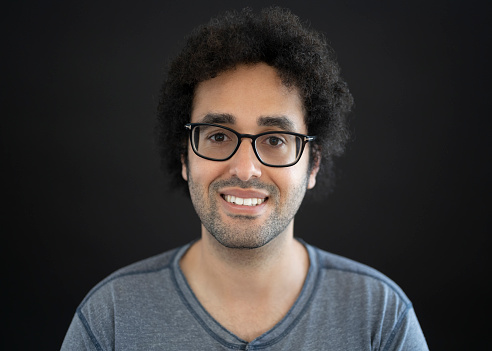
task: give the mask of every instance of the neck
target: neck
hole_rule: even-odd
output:
[[[193,290],[199,290],[204,287],[223,299],[236,299],[247,292],[248,299],[262,298],[280,293],[285,288],[291,289],[295,287],[300,291],[309,267],[309,261],[307,253],[303,245],[293,238],[293,222],[291,222],[285,231],[270,242],[262,247],[254,249],[233,249],[224,247],[204,229],[202,229],[202,239],[194,244],[182,259],[181,267]],[[248,285],[248,290],[243,288]]]

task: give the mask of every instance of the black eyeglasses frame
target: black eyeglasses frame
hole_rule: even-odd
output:
[[[285,167],[289,167],[295,165],[299,161],[302,156],[305,146],[307,143],[316,139],[316,136],[310,136],[298,133],[285,131],[270,131],[254,135],[250,134],[242,134],[228,127],[222,125],[210,123],[189,123],[184,126],[189,132],[190,143],[195,154],[200,157],[208,160],[221,162],[226,161],[233,157],[239,148],[241,144],[243,138],[248,138],[252,140],[251,144],[254,152],[257,158],[262,164],[266,166],[280,168]],[[193,140],[192,132],[195,126],[213,126],[223,128],[235,134],[238,138],[238,142],[236,147],[232,153],[227,158],[221,159],[217,159],[204,156],[198,153],[198,152],[195,148]],[[300,137],[302,144],[300,152],[298,156],[295,161],[289,164],[285,165],[274,165],[264,162],[261,158],[256,148],[256,139],[262,136],[270,134],[277,134],[279,133],[288,134]]]

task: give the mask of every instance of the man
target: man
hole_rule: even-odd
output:
[[[194,350],[198,349],[217,350],[426,350],[427,346],[410,301],[392,281],[373,269],[320,250],[294,238],[293,220],[307,190],[314,188],[320,169],[329,177],[333,157],[341,154],[346,139],[345,118],[352,105],[352,98],[327,45],[319,34],[303,26],[296,17],[286,10],[272,8],[255,15],[249,10],[227,13],[193,32],[179,56],[173,61],[163,87],[159,109],[159,137],[162,155],[177,186],[186,186],[201,223],[201,238],[193,243],[124,268],[105,279],[91,291],[78,308],[62,347],[66,350]]]

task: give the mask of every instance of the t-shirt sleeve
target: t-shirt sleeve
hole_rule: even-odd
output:
[[[386,345],[381,349],[384,351],[424,351],[429,349],[413,308],[411,306],[408,310],[397,323],[388,339]]]
[[[91,335],[90,331],[88,331],[82,322],[77,313],[76,313],[71,323],[61,347],[61,351],[85,350],[96,351],[102,351],[103,349],[98,345],[96,340],[94,340],[94,335]]]

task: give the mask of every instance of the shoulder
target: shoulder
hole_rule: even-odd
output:
[[[111,274],[100,283],[100,285],[104,285],[113,280],[121,278],[127,276],[138,275],[142,275],[149,274],[169,268],[172,264],[175,257],[178,253],[182,247],[180,247],[162,253],[142,260],[129,265],[119,269]]]
[[[344,277],[352,277],[366,281],[374,281],[375,283],[385,285],[403,298],[408,299],[405,295],[402,290],[395,282],[379,271],[369,266],[345,257],[341,256],[325,251],[313,246],[310,246],[316,254],[320,270],[322,270],[334,273]]]
[[[373,306],[381,306],[381,308],[392,306],[401,313],[406,313],[412,306],[411,302],[401,288],[392,280],[382,273],[375,269],[366,265],[344,257],[310,246],[310,250],[313,251],[317,261],[319,278],[318,282],[321,289],[328,289],[330,295],[334,294],[342,296],[346,298],[352,297],[358,300],[358,304],[365,302]]]
[[[172,305],[176,298],[176,287],[174,282],[173,265],[179,254],[186,250],[187,246],[183,246],[129,265],[114,272],[104,279],[89,292],[77,308],[76,314],[67,334],[67,343],[78,343],[84,341],[86,345],[91,345],[98,349],[109,349],[115,342],[116,329],[124,330],[123,334],[128,335],[138,329],[139,322],[146,316],[147,319],[152,317],[152,313],[149,313],[149,306],[155,306],[160,303]],[[169,310],[168,306],[163,306],[162,311]]]
[[[152,291],[152,289],[172,289],[171,269],[176,255],[186,247],[180,247],[137,262],[129,265],[118,270],[108,276],[92,288],[80,304],[77,310],[88,312],[96,306],[105,306],[104,309],[114,305],[116,300],[135,298],[144,293]]]
[[[120,269],[111,274],[95,286],[93,290],[96,290],[114,281],[133,276],[143,276],[155,273],[170,268],[174,259],[180,248],[176,248],[131,264]]]
[[[402,349],[423,350],[427,349],[425,341],[411,302],[400,287],[392,280],[382,273],[371,267],[347,258],[327,252],[315,247],[307,245],[315,272],[317,276],[315,292],[313,296],[310,316],[318,325],[325,326],[326,330],[336,329],[339,334],[345,333],[347,340],[357,334],[360,343],[350,349],[361,349],[361,345],[371,344],[375,348],[390,349],[402,347]]]

